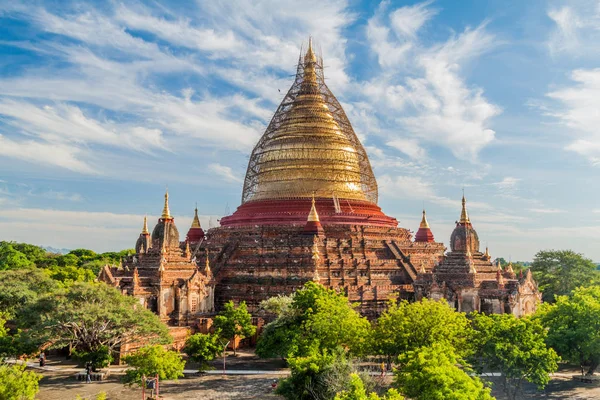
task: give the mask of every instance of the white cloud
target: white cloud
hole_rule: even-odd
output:
[[[521,179],[513,177],[505,177],[501,181],[493,183],[492,185],[497,186],[499,189],[504,190],[510,190],[515,188]]]
[[[230,167],[222,165],[217,163],[207,165],[209,166],[207,167],[217,175],[225,179],[230,182],[242,182],[242,178],[236,175]]]
[[[96,172],[94,168],[78,158],[83,152],[77,147],[68,145],[48,143],[31,140],[14,141],[0,134],[0,155],[40,164],[61,167],[72,171],[89,174],[95,174]]]
[[[384,2],[368,23],[367,32],[372,52],[377,56],[382,70],[380,75],[360,85],[359,90],[377,105],[380,119],[392,126],[402,125],[404,135],[409,135],[416,145],[425,142],[435,146],[443,146],[449,149],[456,158],[477,163],[478,152],[494,140],[495,132],[490,126],[492,118],[501,112],[499,107],[491,103],[484,97],[482,89],[470,87],[461,75],[461,68],[472,60],[491,50],[496,44],[496,38],[485,30],[485,23],[475,29],[467,29],[460,34],[449,38],[446,42],[426,47],[420,42],[419,30],[425,22],[433,17],[436,11],[429,8],[430,3],[422,3],[415,6],[398,8],[391,13],[390,21],[385,23],[385,12],[389,3]],[[400,29],[400,21],[412,20],[412,24],[402,24],[404,30]],[[390,34],[395,26],[396,35]],[[403,80],[400,76],[409,76]]]
[[[527,210],[535,213],[544,214],[553,214],[562,213],[565,211],[563,210],[562,210],[554,208],[531,208]]]
[[[555,90],[546,94],[548,97],[556,101],[558,105],[546,112],[546,115],[556,118],[558,122],[571,129],[568,137],[576,137],[566,148],[585,157],[594,164],[600,164],[600,133],[597,128],[600,124],[600,114],[598,110],[598,98],[600,98],[600,68],[586,70],[582,69],[573,71],[570,76],[573,82],[571,86]]]
[[[388,147],[389,146],[399,150],[413,159],[418,160],[424,161],[427,156],[426,151],[419,144],[417,140],[413,139],[402,139],[398,138],[393,140],[386,143]]]
[[[561,7],[548,9],[547,16],[556,24],[550,35],[547,44],[551,54],[556,55],[563,53],[578,56],[589,56],[592,49],[596,51],[600,48],[598,45],[598,39],[600,39],[600,7],[596,1],[583,0],[581,1],[571,1]]]

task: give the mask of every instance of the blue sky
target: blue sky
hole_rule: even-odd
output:
[[[261,1],[93,2],[45,1],[22,3],[0,0],[0,238],[66,248],[86,247],[101,251],[133,247],[145,213],[153,221],[160,214],[165,185],[170,188],[171,208],[182,234],[190,223],[196,201],[205,226],[239,205],[243,178],[249,154],[293,79],[300,48],[311,34],[324,57],[326,82],[339,98],[369,154],[380,186],[380,205],[386,213],[399,219],[400,225],[416,231],[424,204],[436,239],[446,243],[460,211],[461,188],[465,188],[471,217],[483,244],[488,243],[493,256],[529,261],[539,249],[570,248],[600,261],[600,209],[597,183],[600,165],[600,1],[382,1],[265,0]]]

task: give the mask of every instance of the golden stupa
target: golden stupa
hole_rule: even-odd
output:
[[[283,100],[262,137],[254,149],[250,158],[243,191],[242,203],[253,200],[260,200],[286,198],[309,198],[313,195],[318,198],[335,198],[377,202],[377,184],[365,151],[358,139],[340,104],[324,83],[322,60],[316,56],[310,40],[305,56],[300,58],[295,82]]]

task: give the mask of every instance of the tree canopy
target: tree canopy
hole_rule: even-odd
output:
[[[493,372],[501,372],[505,391],[509,399],[516,399],[520,392],[522,382],[527,381],[537,385],[539,389],[543,389],[550,380],[550,374],[556,371],[559,358],[554,350],[547,347],[545,341],[547,334],[539,320],[526,317],[518,318],[511,314],[493,315],[475,314],[473,318],[474,338],[477,350],[472,359],[478,372],[483,372],[485,368]]]
[[[156,315],[140,306],[135,298],[123,295],[115,289],[101,283],[75,283],[70,287],[42,296],[23,310],[18,320],[20,326],[27,329],[28,334],[37,344],[50,343],[52,348],[59,348],[68,346],[81,353],[102,352],[105,346],[110,351],[123,344],[139,341],[167,343],[171,340],[167,328]]]
[[[314,352],[327,349],[331,350],[341,347],[355,354],[366,353],[370,342],[370,323],[356,311],[345,296],[332,289],[328,289],[316,282],[307,282],[304,287],[293,294],[291,303],[288,309],[275,320],[267,325],[260,338],[257,347],[257,354],[262,357],[271,357],[275,356],[288,357],[308,356]]]
[[[183,376],[185,362],[178,352],[165,350],[163,346],[160,345],[144,346],[134,353],[124,356],[122,361],[126,362],[131,369],[127,369],[124,381],[128,383],[141,383],[142,377],[145,376],[149,378],[158,375],[160,380],[174,380]]]
[[[469,340],[472,334],[470,323],[464,313],[457,312],[444,301],[438,301],[426,299],[412,303],[405,301],[398,302],[391,301],[388,308],[377,320],[373,336],[373,341],[376,352],[395,360],[401,354],[416,350],[422,347],[437,344],[445,344],[454,349],[462,356],[468,355],[471,349]]]
[[[554,302],[556,296],[568,295],[576,288],[582,286],[586,287],[596,284],[600,281],[600,273],[592,260],[586,258],[581,254],[568,250],[558,251],[552,250],[550,251],[541,251],[537,253],[531,266],[532,273],[539,287],[543,294],[543,301],[550,303]]]
[[[39,391],[39,387],[38,383],[43,376],[31,371],[26,371],[26,365],[14,365],[0,364],[0,399],[5,400],[34,400],[36,395]]]
[[[581,366],[582,374],[586,368],[588,374],[593,374],[600,363],[600,286],[575,289],[571,296],[557,296],[555,304],[543,304],[536,315],[548,330],[547,342],[563,359]]]
[[[244,339],[253,335],[256,333],[256,327],[252,323],[252,316],[247,310],[246,302],[242,302],[236,307],[232,300],[225,304],[223,310],[214,318],[214,326],[219,331],[222,336],[231,340],[235,356],[236,352],[236,338]]]
[[[493,400],[490,389],[485,387],[479,378],[471,376],[457,365],[462,360],[454,354],[454,349],[446,344],[437,343],[430,346],[423,347],[403,353],[399,358],[400,367],[394,371],[394,385],[401,393],[414,400]]]
[[[208,362],[212,360],[223,351],[223,345],[220,340],[219,331],[215,334],[206,334],[198,333],[191,336],[187,339],[183,351],[194,361],[198,362],[200,371],[204,370],[208,368]]]

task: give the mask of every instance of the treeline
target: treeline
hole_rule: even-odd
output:
[[[66,254],[51,253],[41,247],[29,244],[5,241],[0,241],[0,271],[12,270],[39,269],[52,279],[65,283],[82,282],[91,282],[96,278],[101,268],[107,264],[119,264],[121,259],[129,254],[133,254],[134,250],[130,249],[114,252],[97,253],[87,249],[75,249]]]

